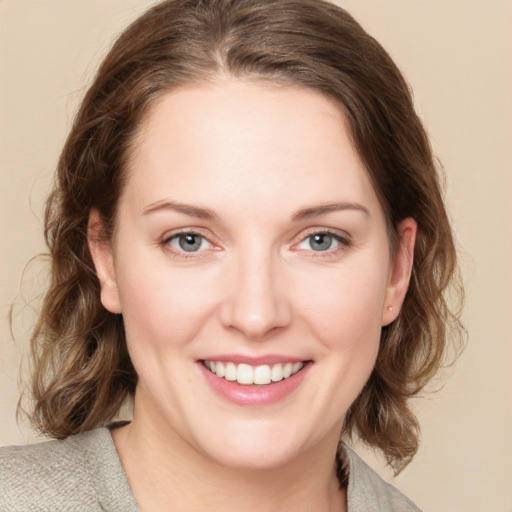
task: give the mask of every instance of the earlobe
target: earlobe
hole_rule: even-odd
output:
[[[417,224],[415,220],[411,218],[406,218],[399,223],[397,227],[397,231],[399,238],[399,246],[393,259],[382,313],[382,326],[388,325],[396,319],[399,314],[401,307],[408,289],[413,266],[414,252],[417,230]]]
[[[103,306],[109,311],[116,314],[122,312],[116,275],[112,245],[109,241],[105,240],[103,234],[103,222],[99,213],[95,208],[90,210],[88,224],[88,245],[93,261],[100,285],[100,296]]]

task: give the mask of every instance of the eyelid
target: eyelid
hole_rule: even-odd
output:
[[[193,254],[202,252],[210,247],[211,243],[208,239],[201,235],[196,233],[192,233],[179,233],[169,238],[166,243],[172,247],[172,249],[179,253]],[[196,240],[199,239],[199,247],[195,250],[188,251],[181,247],[181,237],[191,236],[195,238]]]
[[[319,227],[317,228],[310,228],[300,233],[300,234],[292,244],[292,249],[306,251],[314,253],[315,257],[320,257],[322,256],[327,257],[347,248],[353,243],[350,235],[347,232],[331,228],[323,228]],[[312,249],[299,249],[297,246],[307,240],[308,238],[318,234],[324,234],[332,236],[339,244],[337,247],[323,251],[315,251]]]
[[[201,230],[197,228],[179,228],[165,233],[161,238],[162,243],[165,243],[174,238],[178,236],[183,235],[192,234],[197,235],[209,240],[208,236],[201,232]]]
[[[193,257],[197,258],[201,256],[208,250],[220,250],[219,246],[211,240],[211,236],[205,234],[203,229],[191,227],[189,228],[179,228],[166,233],[162,236],[158,245],[162,246],[165,251],[169,252],[178,257],[185,258],[189,258]],[[172,246],[171,242],[181,236],[192,234],[200,237],[207,242],[208,246],[204,249],[188,252]]]
[[[291,250],[304,251],[312,253],[317,257],[328,257],[346,249],[352,244],[352,238],[350,234],[345,231],[337,229],[324,227],[309,228],[301,232],[290,245]],[[206,252],[221,250],[221,246],[217,243],[212,241],[211,233],[205,234],[203,228],[189,227],[184,228],[179,228],[166,233],[162,236],[159,243],[165,250],[183,258],[200,257]],[[193,234],[199,236],[207,242],[209,246],[204,249],[189,252],[172,247],[170,242],[181,235],[186,235]],[[308,238],[318,234],[324,234],[332,236],[338,243],[337,247],[323,251],[315,251],[312,249],[300,249],[297,246],[308,239]]]
[[[297,238],[300,242],[311,236],[318,234],[327,234],[332,236],[346,243],[351,243],[352,238],[350,234],[345,231],[337,229],[324,227],[317,227],[313,228],[309,228],[300,233]]]

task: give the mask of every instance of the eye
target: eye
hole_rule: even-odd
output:
[[[327,233],[316,233],[318,234],[311,235],[306,239],[308,242],[311,249],[315,251],[325,251],[331,249],[333,245],[336,241],[333,236]]]
[[[333,233],[327,232],[317,232],[309,235],[300,242],[297,247],[302,250],[311,250],[315,252],[332,252],[344,245],[348,247],[349,243],[341,237]]]
[[[167,239],[165,243],[170,245],[175,250],[179,252],[197,252],[206,249],[210,245],[206,238],[196,233],[179,233]]]

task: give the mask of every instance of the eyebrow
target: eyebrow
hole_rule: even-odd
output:
[[[162,200],[151,204],[144,208],[143,215],[147,215],[155,212],[168,210],[184,214],[193,217],[211,220],[217,218],[217,215],[210,209],[199,207],[168,200]]]
[[[144,208],[143,215],[147,215],[155,212],[168,210],[184,214],[193,217],[210,220],[216,219],[217,215],[212,210],[183,203],[167,200],[162,200],[151,204]],[[361,204],[348,202],[343,202],[339,203],[333,203],[325,204],[304,208],[295,213],[292,217],[292,221],[298,221],[305,220],[328,213],[336,211],[343,211],[347,210],[358,211],[370,216],[369,210]]]
[[[324,204],[302,209],[295,213],[292,218],[294,221],[305,220],[331,212],[349,210],[362,212],[369,217],[371,216],[369,210],[361,204],[349,202]]]

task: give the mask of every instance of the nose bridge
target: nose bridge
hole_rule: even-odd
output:
[[[231,285],[223,306],[223,320],[226,327],[233,328],[242,333],[250,339],[263,339],[269,333],[277,328],[286,326],[290,319],[290,307],[282,285],[279,256],[269,247],[262,244],[251,243],[237,249],[230,270],[230,279]]]

